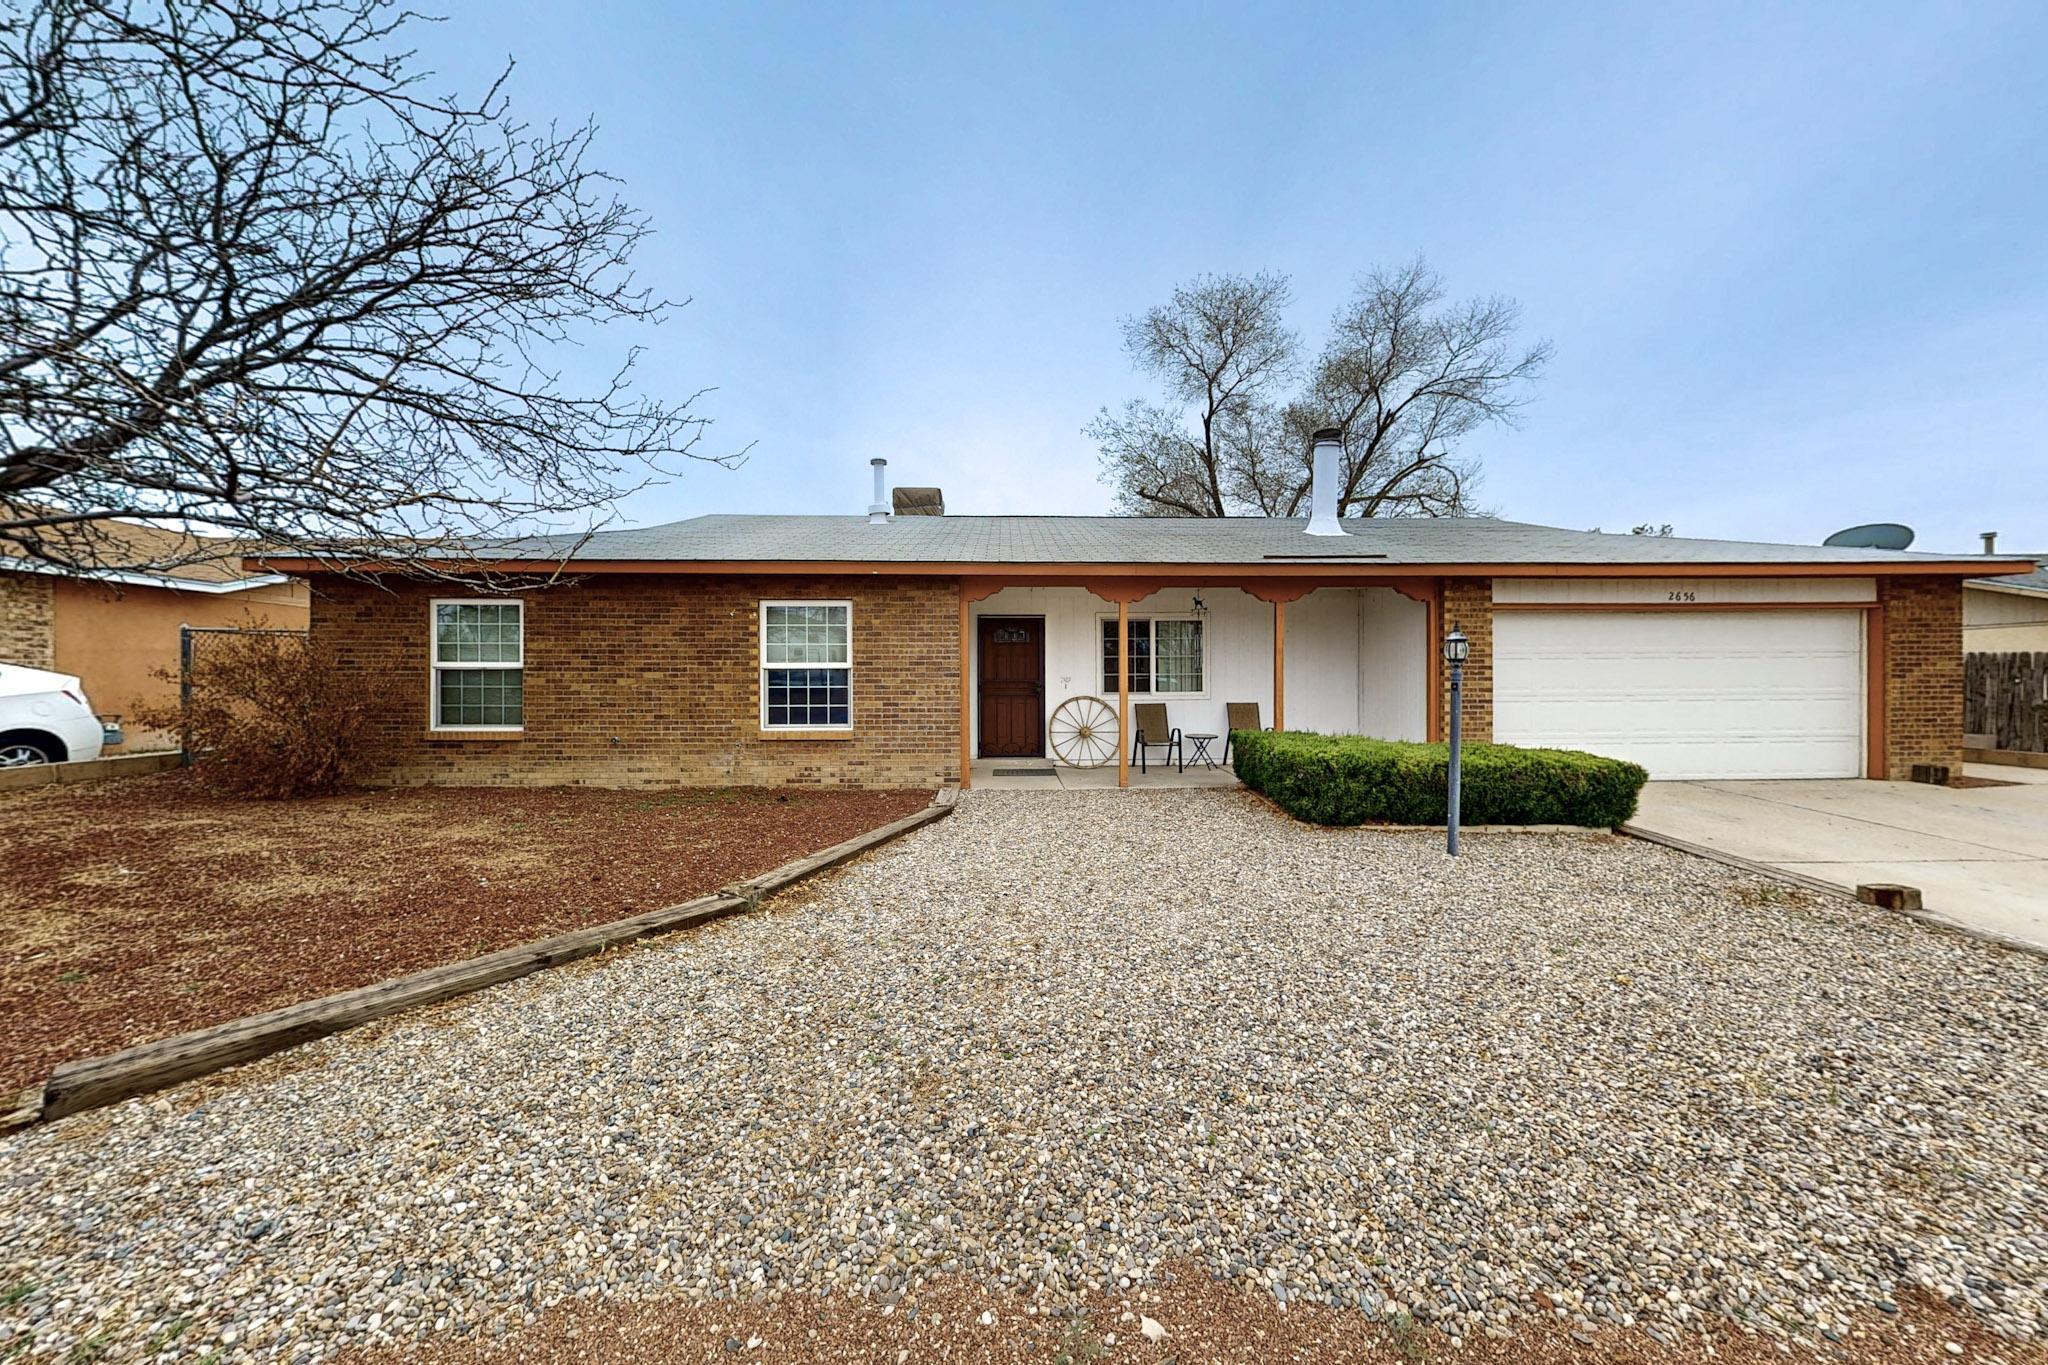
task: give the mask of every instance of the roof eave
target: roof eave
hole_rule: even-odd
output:
[[[2048,586],[2017,583],[1995,578],[1973,578],[1965,580],[1965,586],[1972,589],[2035,597],[2048,597]]]
[[[35,573],[87,582],[129,586],[157,588],[170,591],[220,595],[279,585],[289,581],[285,573],[250,569],[248,559],[242,565],[248,577],[224,580],[206,580],[187,578],[175,575],[111,569],[72,570],[38,562],[9,558],[0,561],[0,570]]]
[[[912,577],[1069,576],[1166,578],[1188,580],[1227,575],[1238,577],[1286,577],[1410,578],[1420,576],[1479,577],[1805,577],[1942,576],[1977,579],[1989,568],[2022,574],[2034,570],[2031,560],[1987,564],[1982,560],[1633,562],[1415,562],[1334,557],[1318,560],[1179,562],[830,560],[518,559],[472,562],[444,561],[448,571],[487,574],[629,573],[689,575],[837,574]],[[367,558],[355,560],[252,556],[243,563],[289,574],[350,571],[403,574],[419,566]]]

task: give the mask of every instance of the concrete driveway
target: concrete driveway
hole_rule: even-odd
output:
[[[2048,946],[2048,782],[2046,773],[1973,767],[1970,772],[2014,785],[1960,789],[1864,780],[1652,782],[1644,790],[1635,827],[1846,887],[1880,881],[1920,887],[1926,908],[1970,926]]]

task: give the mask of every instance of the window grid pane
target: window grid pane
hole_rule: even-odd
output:
[[[769,605],[763,607],[763,665],[818,664],[846,664],[850,662],[850,608],[843,605]]]
[[[1198,692],[1203,690],[1202,622],[1198,620],[1158,620],[1153,623],[1155,642],[1155,673],[1156,690],[1165,693]]]
[[[437,696],[438,724],[445,726],[523,726],[523,669],[444,669],[437,670]]]
[[[436,605],[436,661],[443,663],[518,663],[521,659],[521,609],[518,603],[441,603]]]
[[[844,726],[850,724],[850,670],[842,668],[796,669],[765,669],[764,676],[765,723],[770,726]]]
[[[1152,691],[1152,642],[1151,621],[1146,618],[1130,618],[1130,691],[1134,693],[1148,693]],[[1118,690],[1118,665],[1116,648],[1117,622],[1113,619],[1105,619],[1102,624],[1103,660],[1102,664],[1103,692],[1115,694]]]

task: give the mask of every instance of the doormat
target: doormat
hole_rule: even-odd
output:
[[[993,775],[999,777],[1056,777],[1056,771],[1050,767],[1044,768],[1013,768],[998,767],[993,770]]]

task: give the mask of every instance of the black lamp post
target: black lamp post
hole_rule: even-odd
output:
[[[1461,752],[1462,668],[1469,655],[1470,641],[1454,626],[1442,644],[1443,657],[1450,669],[1449,755],[1447,805],[1447,851],[1450,856],[1458,856],[1461,803]]]

